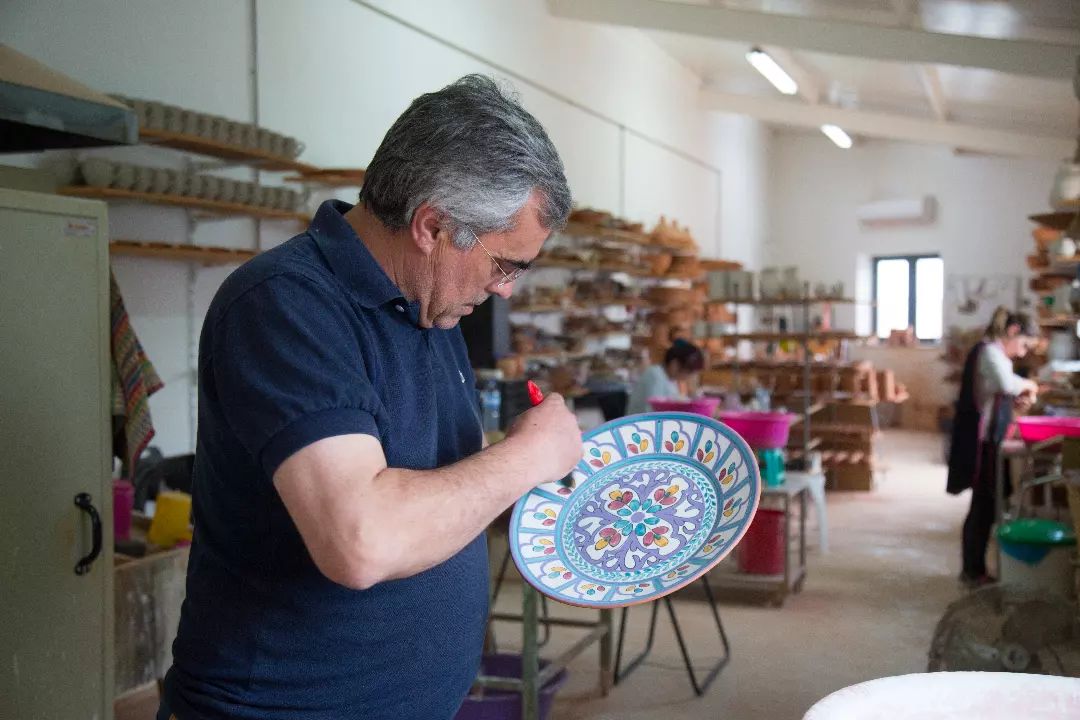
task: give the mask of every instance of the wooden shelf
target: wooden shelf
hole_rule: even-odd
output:
[[[687,275],[657,275],[643,268],[614,266],[595,263],[590,263],[562,258],[554,258],[540,255],[531,263],[538,268],[556,268],[586,272],[596,272],[613,274],[620,273],[635,277],[657,280],[692,281],[702,278],[704,273],[691,276]]]
[[[733,261],[701,258],[700,262],[704,271],[707,272],[736,270],[742,270],[744,266],[741,262]]]
[[[1075,327],[1078,321],[1080,321],[1080,317],[1072,315],[1058,316],[1038,319],[1038,323],[1041,327],[1050,328],[1056,328],[1071,329]]]
[[[360,168],[327,168],[286,176],[285,181],[302,183],[311,186],[327,188],[346,187],[362,187],[367,172]]]
[[[698,250],[690,248],[670,246],[655,242],[649,234],[612,228],[608,228],[571,221],[560,231],[561,234],[574,237],[584,237],[604,241],[638,246],[650,251],[662,252],[678,256],[694,257],[698,255]],[[730,263],[730,266],[723,269],[741,269],[741,263]],[[716,263],[727,263],[727,261],[710,260],[715,269]]]
[[[1077,211],[1063,211],[1030,215],[1029,219],[1038,224],[1056,230],[1066,230],[1072,222]]]
[[[231,264],[240,264],[255,256],[257,251],[250,250],[205,246],[194,246],[169,243],[128,240],[112,240],[110,244],[110,255],[153,258],[164,260],[197,262],[210,265]]]
[[[810,414],[814,414],[825,409],[831,404],[848,402],[863,405],[877,405],[879,401],[873,401],[846,393],[845,392],[813,392]],[[805,394],[802,390],[790,393],[774,394],[774,399],[783,397],[791,412],[801,412]]]
[[[286,157],[276,156],[264,151],[223,143],[210,139],[162,130],[140,128],[140,142],[242,163],[254,166],[264,170],[277,171],[290,171],[303,174],[320,172],[318,167]]]
[[[573,306],[560,305],[554,304],[531,304],[527,305],[519,305],[517,306],[511,305],[509,312],[513,313],[534,314],[557,313],[573,310]]]
[[[857,304],[856,300],[852,298],[840,297],[815,297],[813,298],[789,299],[767,299],[745,300],[717,301],[715,302],[724,302],[729,304],[753,306],[799,306],[819,304]]]
[[[1080,260],[1059,260],[1033,269],[1042,277],[1053,277],[1072,278],[1076,277],[1077,271],[1080,266]]]
[[[642,301],[638,299],[630,299],[625,301],[609,300],[587,305],[583,304],[560,305],[554,304],[531,304],[511,306],[510,313],[535,314],[560,313],[566,312],[577,313],[592,311],[598,308],[613,307],[628,307],[641,305]]]
[[[801,442],[796,442],[794,437],[789,439],[789,443],[785,449],[788,450],[805,450],[807,451],[812,450],[820,446],[823,441],[821,437],[813,437],[808,444],[804,446]],[[802,419],[800,416],[800,422]]]
[[[310,222],[310,217],[302,213],[264,208],[250,205],[207,200],[186,196],[140,192],[111,188],[102,188],[90,186],[68,186],[59,189],[58,193],[63,195],[119,202],[133,202],[175,207],[196,211],[201,211],[209,215],[222,216],[242,216],[272,220],[290,220],[302,223]]]
[[[850,332],[828,331],[807,333],[774,333],[770,332],[740,333],[714,336],[710,338],[695,338],[696,341],[711,339],[730,340],[744,340],[766,342],[778,342],[790,340],[797,341],[855,340],[867,337]]]
[[[708,370],[760,370],[777,372],[784,371],[801,372],[805,364],[802,360],[777,360],[760,358],[742,361],[722,360],[710,365]],[[857,370],[863,363],[859,361],[844,362],[835,360],[814,360],[810,363],[812,373],[830,373]]]
[[[586,339],[605,339],[612,336],[617,336],[630,335],[631,333],[625,329],[619,330],[612,329],[604,331],[592,332],[579,336]]]
[[[555,350],[553,351],[544,351],[528,353],[514,353],[514,355],[525,360],[532,360],[545,359],[560,360],[590,357],[597,354],[595,351],[581,351]]]
[[[647,234],[612,228],[607,228],[576,222],[568,222],[560,232],[562,234],[575,237],[585,237],[645,247],[656,247]]]

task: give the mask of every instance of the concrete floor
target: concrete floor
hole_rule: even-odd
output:
[[[882,440],[882,457],[887,468],[880,478],[878,489],[870,493],[829,493],[828,500],[830,552],[824,556],[812,548],[804,590],[778,609],[747,602],[722,602],[721,614],[733,648],[733,659],[702,699],[693,695],[666,613],[661,613],[652,658],[603,699],[597,691],[598,652],[592,648],[571,664],[569,680],[557,697],[552,717],[558,720],[721,718],[728,720],[798,720],[813,703],[839,688],[870,679],[925,670],[931,635],[947,604],[959,596],[959,529],[967,508],[967,496],[956,497],[945,494],[945,469],[941,462],[941,440],[938,436],[888,430]],[[719,655],[719,641],[706,605],[690,596],[676,600],[676,608],[693,656],[703,665]],[[643,646],[649,614],[643,607],[631,610],[626,653]],[[556,629],[544,654],[552,657],[578,637],[572,629]],[[497,626],[500,650],[510,650],[521,643],[514,625]],[[518,587],[509,584],[498,601],[500,609],[511,611],[519,607]],[[596,613],[552,604],[554,615],[593,618]]]
[[[556,699],[554,720],[612,720],[706,718],[733,720],[798,720],[814,702],[837,689],[869,679],[925,670],[931,634],[947,604],[959,596],[959,531],[967,506],[967,497],[947,496],[939,436],[888,430],[881,440],[885,468],[873,493],[829,493],[828,499],[830,553],[822,556],[812,541],[808,576],[803,591],[778,609],[751,603],[722,602],[722,617],[733,648],[733,659],[702,699],[693,696],[666,613],[660,615],[656,642],[650,660],[603,699],[597,691],[598,652],[593,647],[571,664],[569,679]],[[718,638],[706,605],[688,590],[676,596],[676,608],[693,656],[703,665],[719,654]],[[153,692],[118,703],[117,719],[150,720],[157,705]],[[627,639],[627,655],[644,645],[649,611],[639,607],[631,611]],[[553,656],[576,640],[578,632],[558,628],[543,654]],[[496,627],[501,650],[512,651],[521,645],[517,626],[502,624]],[[517,585],[507,582],[497,605],[504,611],[521,609]],[[593,619],[597,613],[552,604],[553,614]]]

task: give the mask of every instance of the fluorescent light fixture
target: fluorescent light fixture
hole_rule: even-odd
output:
[[[758,48],[753,48],[746,55],[748,62],[772,84],[777,90],[786,95],[794,95],[798,89],[797,83],[769,54]]]
[[[825,124],[820,127],[821,131],[835,144],[842,149],[850,149],[853,144],[852,138],[841,128],[832,124]]]

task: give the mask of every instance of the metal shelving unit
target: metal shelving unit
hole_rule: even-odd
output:
[[[735,341],[744,340],[755,342],[777,342],[794,341],[799,342],[803,350],[802,371],[803,389],[801,393],[802,405],[802,444],[800,456],[805,460],[807,455],[816,445],[811,437],[811,417],[825,406],[815,402],[811,380],[813,361],[809,345],[812,340],[827,340],[844,341],[861,339],[861,335],[846,331],[824,331],[814,332],[806,330],[801,332],[766,332],[736,333],[722,336],[722,339]],[[811,328],[811,307],[826,304],[855,304],[855,299],[839,297],[811,297],[807,282],[803,298],[785,298],[732,300],[729,304],[753,307],[787,307],[801,309],[804,328]],[[737,378],[742,364],[736,359],[733,363]]]

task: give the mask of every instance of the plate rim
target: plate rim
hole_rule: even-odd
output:
[[[750,476],[756,484],[757,491],[752,496],[752,506],[747,521],[728,548],[719,554],[710,562],[672,586],[647,597],[625,602],[602,602],[570,599],[551,592],[549,588],[543,587],[521,568],[526,563],[520,556],[518,544],[514,542],[524,501],[536,488],[532,488],[515,501],[511,515],[507,539],[515,568],[524,580],[542,595],[569,606],[600,610],[625,608],[659,600],[699,580],[729,555],[743,539],[759,509],[762,486],[759,467],[756,462],[747,463],[750,468]],[[696,422],[712,422],[724,429],[727,437],[741,447],[747,456],[755,458],[753,450],[740,434],[719,419],[693,413],[673,411],[631,414],[604,423],[581,435],[583,443],[595,436],[619,426],[633,422],[637,418],[690,420]],[[562,504],[566,505],[573,496],[573,491]],[[579,467],[576,462],[571,472]]]

